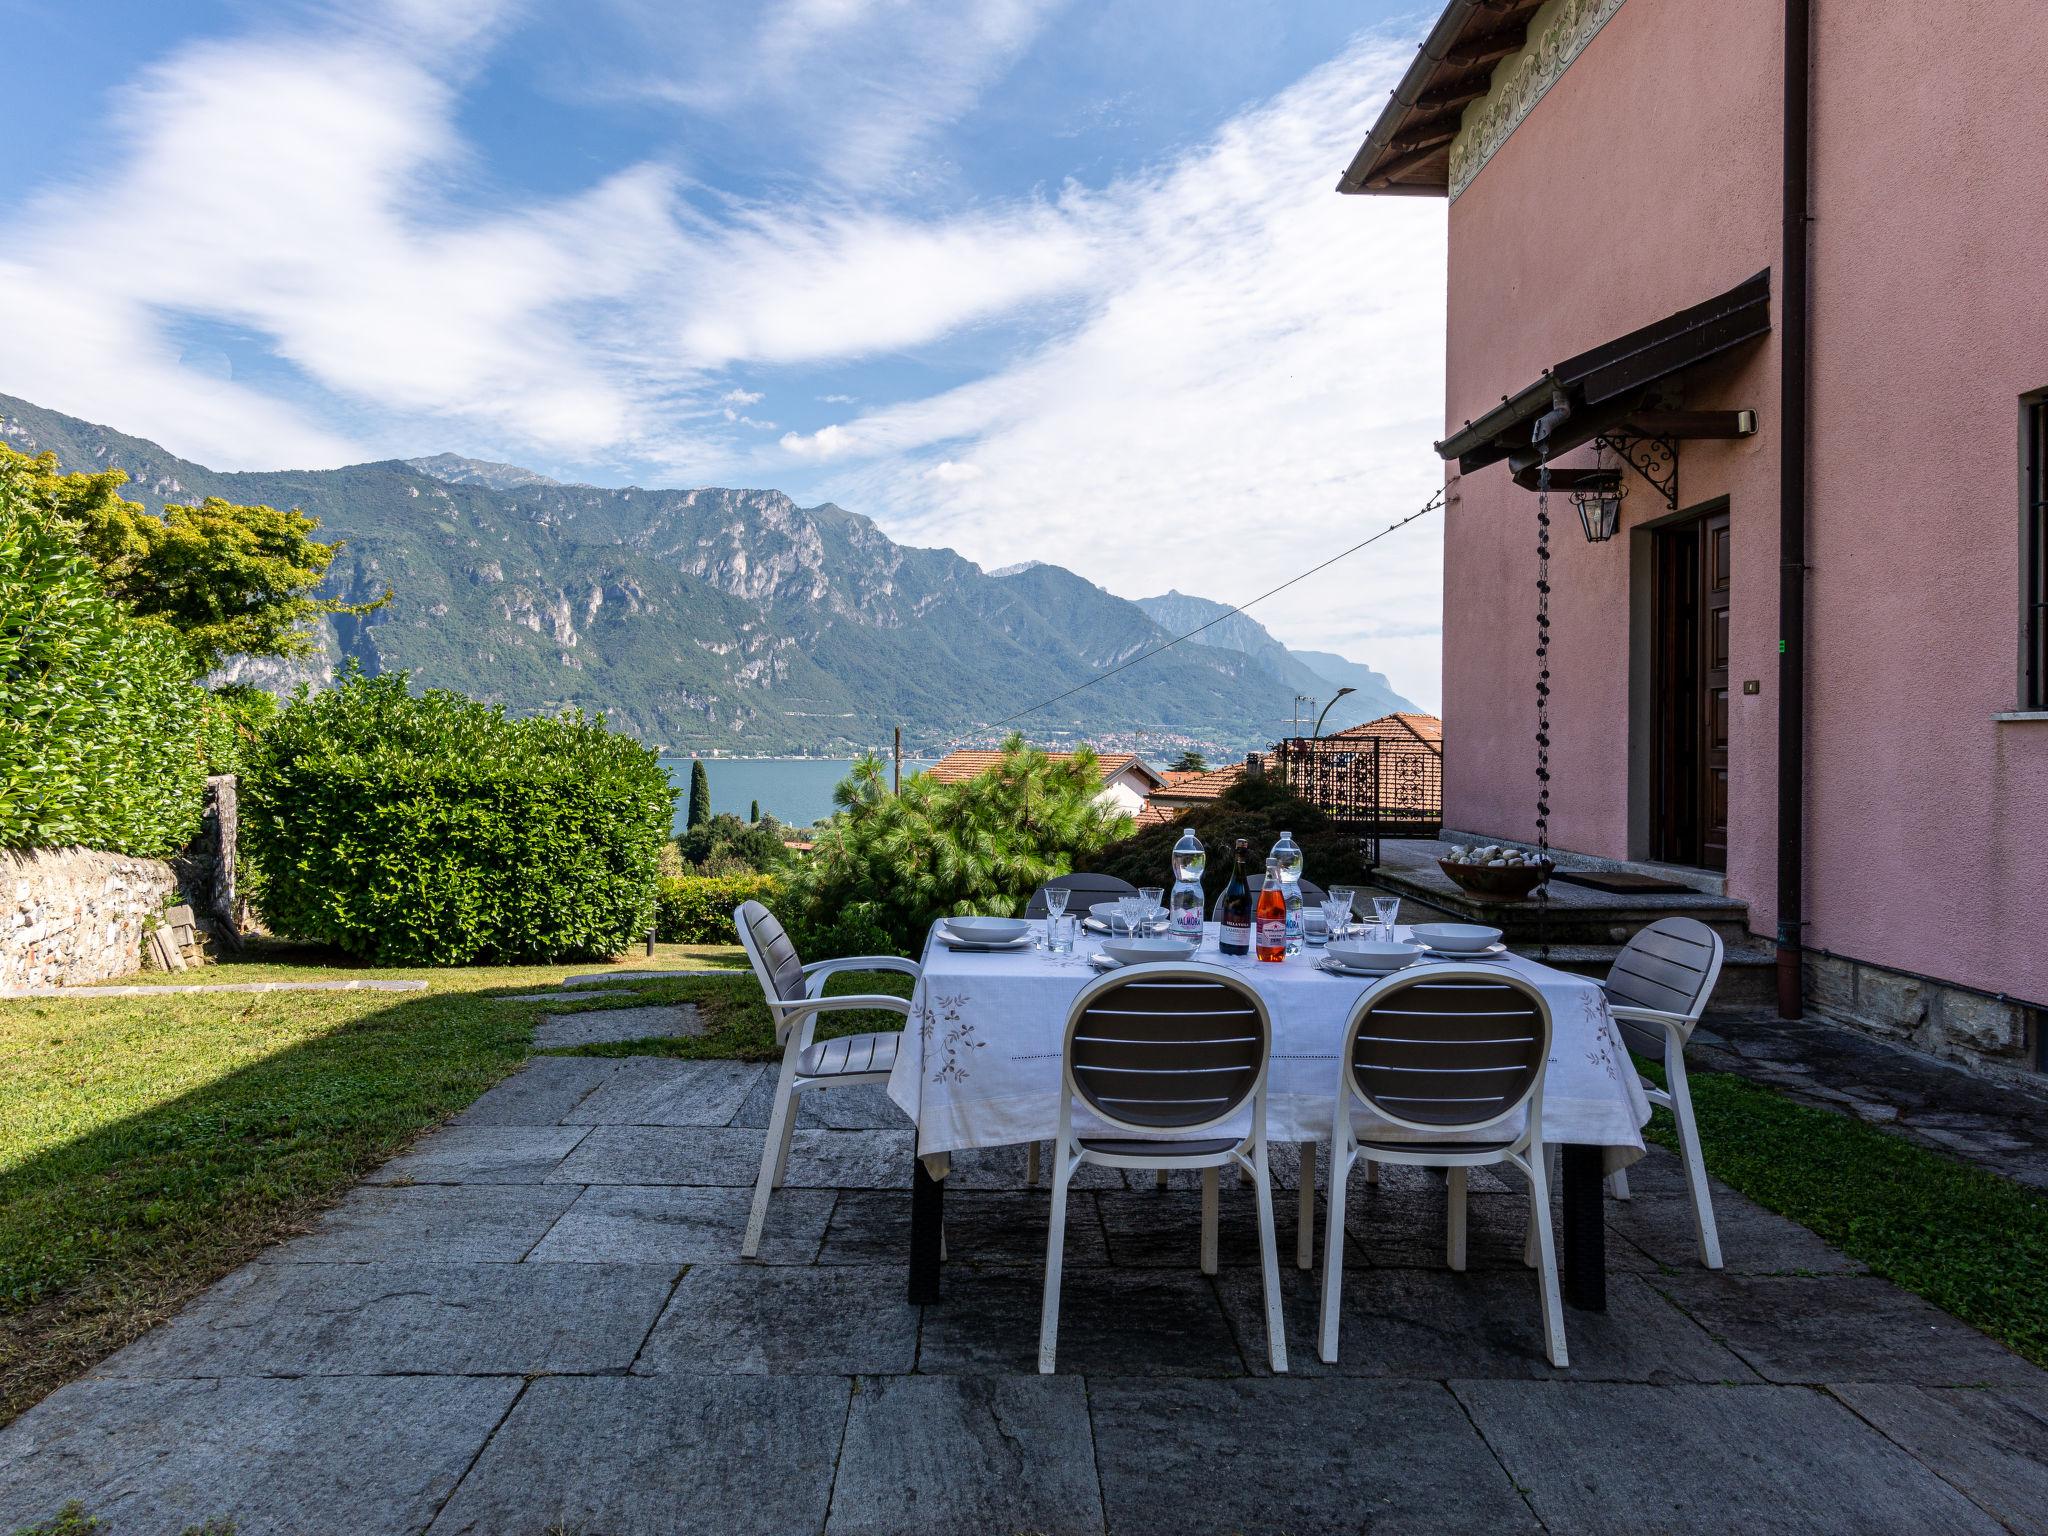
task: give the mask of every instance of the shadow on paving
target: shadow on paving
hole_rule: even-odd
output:
[[[902,1118],[879,1089],[844,1090],[807,1107],[757,1264],[737,1259],[766,1113],[770,1068],[732,1061],[540,1057],[373,1175],[311,1231],[238,1269],[168,1322],[0,1432],[0,1531],[79,1499],[124,1536],[233,1516],[238,1532],[665,1533],[712,1519],[723,1536],[760,1532],[1314,1532],[1713,1529],[1887,1532],[2041,1530],[2048,1499],[2048,1388],[2035,1368],[1728,1191],[1716,1191],[1732,1264],[1718,1275],[1698,1269],[1673,1158],[1656,1149],[1637,1168],[1631,1202],[1610,1205],[1610,1311],[1566,1314],[1574,1365],[1560,1372],[1544,1362],[1534,1279],[1520,1261],[1523,1198],[1475,1179],[1467,1273],[1442,1267],[1442,1184],[1407,1168],[1352,1190],[1339,1361],[1315,1358],[1318,1276],[1293,1267],[1294,1195],[1277,1200],[1290,1375],[1268,1373],[1250,1192],[1224,1181],[1218,1275],[1199,1273],[1197,1194],[1102,1170],[1072,1196],[1057,1375],[1035,1371],[1047,1196],[1024,1186],[1017,1148],[960,1155],[949,1195],[945,1300],[921,1309],[904,1300],[910,1142]]]

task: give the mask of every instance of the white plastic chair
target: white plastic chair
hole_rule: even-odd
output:
[[[1370,987],[1354,1006],[1343,1035],[1335,1103],[1319,1337],[1320,1358],[1334,1364],[1338,1354],[1347,1188],[1352,1166],[1363,1156],[1381,1163],[1444,1168],[1447,1187],[1447,1264],[1456,1271],[1466,1266],[1466,1173],[1474,1166],[1511,1165],[1528,1180],[1535,1241],[1529,1259],[1537,1268],[1546,1355],[1554,1367],[1568,1366],[1541,1123],[1542,1086],[1552,1036],[1549,1009],[1540,993],[1526,982],[1494,967],[1446,965],[1399,971]],[[1419,1139],[1389,1138],[1372,1123],[1361,1138],[1356,1114],[1360,1110]],[[1520,1129],[1509,1128],[1520,1111]]]
[[[818,1015],[847,1010],[885,1010],[909,1017],[909,1001],[891,995],[822,996],[827,978],[840,971],[896,972],[920,977],[917,963],[895,956],[862,956],[803,964],[779,921],[762,903],[750,899],[733,912],[741,942],[760,984],[784,1052],[742,1252],[749,1259],[758,1253],[772,1190],[783,1184],[798,1096],[805,1091],[885,1083],[894,1064],[901,1036],[895,1030],[814,1041]]]
[[[1694,919],[1669,916],[1641,929],[1620,952],[1604,983],[1610,1010],[1630,1050],[1662,1063],[1668,1087],[1661,1089],[1646,1079],[1641,1083],[1651,1103],[1671,1110],[1679,1131],[1680,1153],[1692,1205],[1701,1261],[1708,1270],[1724,1267],[1686,1072],[1683,1051],[1709,1000],[1724,961],[1724,944],[1714,929]],[[1609,1175],[1609,1190],[1618,1200],[1630,1198],[1625,1170]]]
[[[1199,1169],[1202,1173],[1201,1270],[1212,1275],[1217,1271],[1218,1169],[1229,1164],[1250,1171],[1256,1198],[1271,1369],[1287,1371],[1265,1127],[1267,1069],[1271,1042],[1270,1016],[1261,998],[1227,969],[1205,964],[1163,963],[1121,968],[1086,985],[1070,1008],[1063,1047],[1059,1131],[1055,1142],[1039,1360],[1041,1373],[1054,1371],[1068,1190],[1074,1171],[1084,1163],[1132,1169]],[[1251,1121],[1246,1135],[1211,1135],[1248,1106]],[[1108,1132],[1075,1130],[1076,1103]]]

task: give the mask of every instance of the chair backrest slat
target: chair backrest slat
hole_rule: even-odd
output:
[[[761,902],[749,900],[741,905],[735,913],[736,924],[741,930],[761,984],[771,999],[786,1002],[800,1001],[804,996],[806,988],[802,962],[780,921]]]
[[[1223,1120],[1244,1104],[1262,1079],[1270,1040],[1270,1023],[1262,1002],[1240,980],[1211,966],[1158,965],[1133,968],[1129,974],[1110,976],[1084,990],[1070,1014],[1067,1035],[1067,1075],[1075,1093],[1100,1117],[1129,1129],[1184,1132]]]
[[[1533,986],[1505,973],[1450,969],[1396,977],[1374,987],[1361,999],[1345,1036],[1350,1083],[1355,1094],[1387,1119],[1440,1131],[1476,1130],[1504,1118],[1525,1102],[1538,1086],[1549,1053],[1550,1021],[1547,1007]]]
[[[1068,913],[1085,916],[1090,905],[1137,893],[1137,887],[1117,877],[1085,872],[1055,877],[1041,885],[1031,898],[1024,915],[1028,918],[1043,918],[1048,914],[1043,893],[1050,887],[1069,891]]]

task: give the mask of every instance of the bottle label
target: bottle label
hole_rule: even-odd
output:
[[[1260,948],[1281,948],[1286,944],[1287,924],[1284,918],[1276,920],[1268,918],[1260,920],[1257,926],[1258,940]]]
[[[1250,932],[1247,926],[1242,923],[1226,922],[1221,925],[1219,942],[1223,947],[1236,949],[1241,951],[1249,946]]]

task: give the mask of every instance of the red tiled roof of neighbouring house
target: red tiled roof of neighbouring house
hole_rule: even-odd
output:
[[[1240,763],[1200,773],[1177,777],[1147,798],[1149,803],[1168,805],[1187,805],[1215,800],[1242,780],[1247,769]]]
[[[1437,716],[1414,712],[1395,712],[1322,738],[1327,741],[1377,738],[1402,742],[1419,742],[1440,752],[1443,738],[1441,721]]]
[[[924,772],[939,783],[954,782],[975,778],[999,765],[1004,754],[996,750],[961,749],[951,752]],[[1157,784],[1164,783],[1162,777],[1132,753],[1104,753],[1098,755],[1101,782],[1107,785],[1129,768]],[[1057,762],[1067,761],[1076,754],[1061,752],[1047,752],[1047,756]]]

